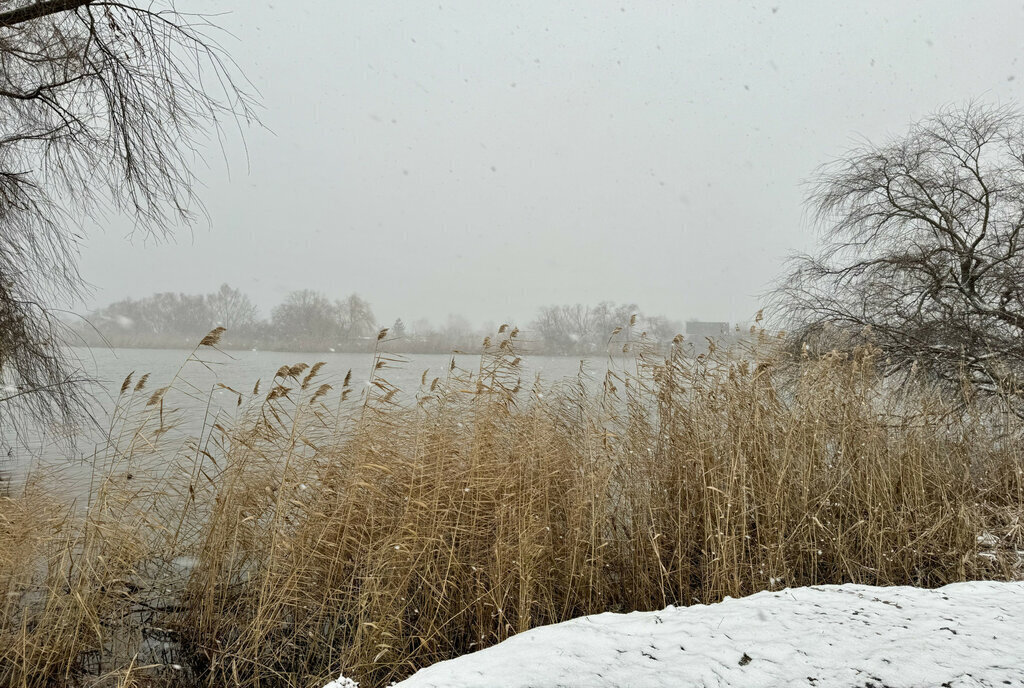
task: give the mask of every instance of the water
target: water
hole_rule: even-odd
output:
[[[375,362],[371,354],[271,352],[252,351],[234,352],[203,351],[193,360],[189,350],[98,350],[78,349],[74,351],[86,373],[97,381],[93,388],[98,426],[83,428],[72,452],[51,433],[41,432],[29,447],[18,446],[6,479],[18,489],[37,465],[47,494],[79,509],[91,502],[96,476],[94,465],[103,473],[102,450],[113,413],[124,407],[124,399],[118,400],[125,376],[132,373],[132,387],[144,374],[150,374],[145,389],[137,394],[136,406],[150,412],[145,403],[150,394],[177,379],[166,401],[182,409],[183,434],[198,434],[210,412],[232,413],[238,396],[217,383],[249,395],[257,379],[262,380],[260,397],[266,394],[279,367],[305,363],[326,362],[316,380],[333,384],[337,396],[347,373],[352,370],[351,386],[357,395],[365,390]],[[174,637],[152,632],[150,610],[178,600],[196,561],[183,555],[166,562],[159,560],[138,563],[137,581],[147,603],[137,623],[142,630],[137,659],[148,664],[185,664]],[[447,376],[452,359],[451,355],[410,355],[397,358],[375,373],[402,390],[397,398],[411,403],[423,380]],[[522,362],[522,383],[528,387],[539,374],[547,387],[582,371],[597,381],[609,366],[608,358],[525,357]],[[173,450],[156,452],[155,463],[130,466],[131,475],[120,465],[114,479],[130,478],[136,507],[156,499],[147,490],[148,478],[160,480]],[[462,370],[478,370],[480,356],[455,355],[455,363]],[[613,366],[620,370],[626,359],[614,361]],[[136,639],[134,635],[123,641],[129,648]]]
[[[99,382],[97,394],[99,403],[108,411],[112,408],[125,376],[133,372],[135,381],[143,374],[150,373],[147,389],[154,390],[166,384],[181,370],[181,377],[198,392],[206,392],[219,383],[243,392],[251,391],[256,381],[261,379],[265,387],[281,366],[305,363],[310,365],[322,361],[326,363],[317,378],[332,383],[340,382],[348,372],[352,371],[352,384],[359,390],[369,381],[374,359],[371,353],[318,353],[204,350],[198,354],[199,360],[185,363],[191,352],[183,350],[125,349],[105,350],[74,349],[87,374]],[[408,394],[418,391],[424,372],[428,383],[434,376],[446,376],[453,354],[411,354],[393,356],[377,374]],[[607,361],[601,358],[583,359],[571,357],[525,356],[522,362],[524,382],[539,374],[547,382],[555,382],[578,373],[581,365],[591,374],[604,372]],[[460,368],[475,370],[479,365],[479,355],[455,354],[455,362]]]
[[[208,408],[212,411],[233,408],[237,399],[235,394],[216,385],[221,384],[245,394],[251,392],[257,380],[261,380],[263,392],[281,366],[322,361],[326,363],[316,380],[338,387],[351,369],[353,389],[359,392],[365,389],[373,367],[373,355],[366,353],[314,353],[255,351],[220,351],[205,349],[190,360],[191,351],[174,349],[93,349],[77,348],[72,350],[87,375],[97,381],[91,388],[96,425],[84,425],[77,430],[75,445],[69,446],[62,434],[54,429],[34,429],[27,438],[15,443],[6,461],[0,464],[0,493],[8,483],[18,484],[33,466],[60,467],[65,464],[73,468],[65,472],[67,482],[77,483],[85,479],[81,467],[89,465],[103,442],[125,377],[132,373],[132,386],[145,374],[150,374],[143,394],[147,396],[176,378],[175,391],[169,394],[168,404],[180,408],[184,432],[199,432]],[[410,400],[419,388],[425,372],[427,381],[447,374],[452,358],[450,354],[413,354],[398,356],[376,372],[401,390],[406,400]],[[582,365],[585,372],[598,378],[609,367],[607,358],[582,359],[571,357],[529,356],[522,361],[523,383],[529,385],[538,374],[548,385],[577,375]],[[480,356],[455,354],[457,367],[474,370],[479,366]],[[81,486],[69,485],[69,492],[77,492]]]

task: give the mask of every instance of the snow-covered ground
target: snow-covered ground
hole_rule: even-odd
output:
[[[962,688],[1024,686],[1024,583],[970,582],[930,591],[911,587],[825,586],[767,592],[714,604],[642,613],[594,615],[524,632],[496,646],[423,669],[397,686],[404,688],[531,688],[619,686],[645,688],[810,686],[816,688]],[[331,686],[355,685],[338,681]]]

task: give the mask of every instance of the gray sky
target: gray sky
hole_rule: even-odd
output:
[[[248,164],[237,141],[228,141],[226,158],[212,148],[201,192],[212,220],[162,246],[124,239],[131,226],[117,218],[93,230],[82,251],[82,274],[95,287],[94,304],[161,291],[209,292],[225,281],[248,292],[265,312],[289,290],[308,287],[340,296],[356,291],[371,301],[381,322],[462,313],[474,321],[529,320],[538,305],[634,300],[648,313],[684,318],[747,320],[789,251],[813,247],[814,234],[803,208],[804,186],[815,168],[865,137],[876,139],[895,134],[942,105],[971,99],[1018,104],[1024,84],[1024,7],[1020,2],[776,0],[772,2],[435,1],[191,0],[190,7],[227,14],[216,21],[234,34],[223,43],[263,96],[265,129],[248,132]]]

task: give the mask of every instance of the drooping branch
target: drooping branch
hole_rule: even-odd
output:
[[[21,411],[45,421],[65,420],[82,405],[73,402],[75,375],[62,347],[61,323],[48,309],[81,295],[82,281],[76,269],[77,246],[83,236],[75,229],[113,209],[134,218],[137,230],[158,237],[191,220],[202,205],[196,195],[195,159],[202,156],[205,136],[218,133],[224,120],[234,119],[240,124],[255,121],[253,98],[240,87],[241,75],[208,31],[216,28],[203,18],[176,12],[172,0],[110,2],[106,0],[25,0],[5,3],[0,24],[0,379],[19,392],[0,396],[0,427]]]

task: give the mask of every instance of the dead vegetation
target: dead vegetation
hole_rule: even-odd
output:
[[[453,365],[439,376],[424,374],[420,390],[399,392],[385,378],[398,358],[377,352],[369,387],[353,391],[350,375],[328,385],[321,364],[283,366],[274,379],[238,396],[237,411],[212,414],[197,433],[184,433],[170,407],[176,395],[195,394],[184,372],[152,393],[145,380],[126,380],[108,446],[97,459],[87,504],[58,501],[44,475],[0,503],[0,684],[15,686],[90,685],[311,686],[344,672],[367,686],[383,686],[425,665],[485,647],[531,627],[594,612],[656,609],[671,604],[705,603],[784,586],[850,582],[934,586],[965,579],[1014,577],[1024,545],[1024,480],[1017,422],[915,385],[887,387],[870,349],[803,360],[795,377],[776,374],[777,347],[762,333],[754,349],[656,359],[637,341],[634,369],[609,371],[604,380],[573,379],[551,386],[521,378],[515,332],[502,328],[471,372]],[[219,332],[202,342],[215,347]]]

